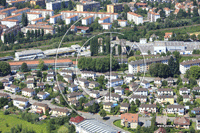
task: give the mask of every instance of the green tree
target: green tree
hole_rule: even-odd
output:
[[[4,87],[2,82],[0,80],[0,89],[3,89]]]
[[[112,49],[112,55],[115,55],[116,54],[115,45]]]
[[[128,58],[128,62],[135,61],[136,60],[135,56],[132,56]]]
[[[27,14],[26,13],[22,13],[22,24],[23,26],[27,26],[28,25],[28,21]]]
[[[168,84],[166,80],[162,81],[162,86],[167,86]]]
[[[200,77],[200,67],[198,66],[191,66],[189,71],[190,75],[196,79],[199,79]]]
[[[100,112],[100,116],[104,119],[106,116],[107,115],[105,110],[102,109]]]
[[[29,71],[28,68],[27,64],[25,62],[23,63],[22,63],[21,67],[21,71],[24,72],[28,72]]]
[[[42,77],[42,72],[41,71],[37,71],[37,77]]]
[[[121,45],[118,45],[118,55],[121,55],[122,52]]]
[[[41,59],[40,58],[39,63],[37,67],[41,70],[44,70],[45,69],[45,65],[43,60]]]
[[[9,63],[2,61],[0,63],[0,74],[1,76],[5,76],[9,74],[10,74],[11,70],[11,68],[9,64]]]
[[[105,42],[106,40],[106,53],[109,54],[110,52],[110,38],[108,37],[107,36]]]

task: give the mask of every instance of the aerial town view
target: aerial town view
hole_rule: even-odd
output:
[[[79,0],[0,0],[0,133],[200,133],[200,0]]]

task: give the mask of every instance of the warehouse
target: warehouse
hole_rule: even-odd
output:
[[[45,58],[45,56],[43,52],[41,51],[43,50],[37,49],[33,50],[27,50],[20,52],[16,52],[15,55],[15,59],[16,61],[23,60],[31,60],[39,58]]]
[[[56,49],[58,48],[54,49],[52,49],[43,51],[46,56],[48,57],[52,56],[56,56],[57,53],[59,57],[60,56],[70,55],[74,52],[76,51],[76,50],[70,47],[66,47],[62,48]]]

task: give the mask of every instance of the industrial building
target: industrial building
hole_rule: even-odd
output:
[[[27,50],[20,52],[16,52],[15,55],[15,59],[16,61],[23,60],[32,60],[40,58],[45,58],[45,56],[42,50],[38,49],[34,50]]]

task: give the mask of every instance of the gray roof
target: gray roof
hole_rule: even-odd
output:
[[[189,89],[187,87],[183,87],[183,88],[178,89],[181,91],[187,91]]]
[[[184,106],[180,105],[168,105],[167,108],[184,108]]]
[[[172,89],[168,88],[161,88],[163,89],[158,89],[158,91],[174,91]]]
[[[33,50],[26,50],[19,52],[14,53],[17,54],[20,56],[22,55],[33,54],[43,53],[41,49],[34,49],[36,50],[32,49]]]
[[[146,99],[147,99],[147,96],[141,95],[132,95],[131,98],[136,99],[143,99],[141,98]]]
[[[119,106],[124,107],[129,107],[131,105],[127,103],[121,103],[121,105]]]
[[[78,96],[83,95],[81,92],[73,92],[66,95],[69,97],[69,98]]]
[[[140,108],[156,108],[156,105],[154,104],[142,104],[141,103]]]

